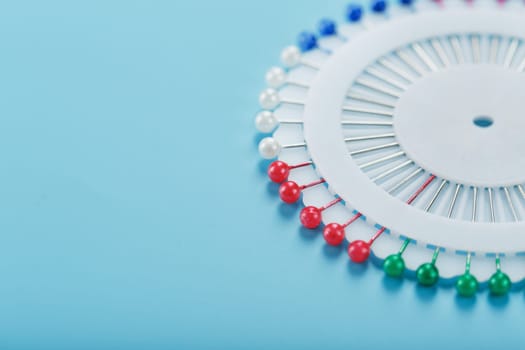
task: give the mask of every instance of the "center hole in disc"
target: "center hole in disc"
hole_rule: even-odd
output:
[[[479,116],[473,119],[473,121],[474,125],[481,128],[487,128],[492,126],[494,122],[492,118],[487,116]]]

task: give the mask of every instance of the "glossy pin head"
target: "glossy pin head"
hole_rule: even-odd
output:
[[[416,272],[416,276],[419,284],[427,287],[431,287],[435,285],[439,280],[439,272],[436,266],[432,263],[425,263],[418,268]]]
[[[503,296],[507,295],[510,290],[512,286],[512,281],[508,275],[501,271],[501,259],[499,255],[496,256],[496,272],[490,277],[489,282],[489,290],[492,296]]]
[[[301,187],[295,182],[291,181],[287,181],[282,184],[279,189],[279,195],[282,201],[288,204],[292,204],[297,202],[300,198],[301,194]]]
[[[404,272],[405,268],[405,264],[404,260],[401,255],[402,254],[393,254],[386,258],[384,262],[383,268],[386,274],[390,277],[398,278],[402,276]]]
[[[269,177],[272,182],[278,183],[282,183],[288,179],[291,170],[304,167],[312,164],[312,162],[306,162],[294,165],[289,165],[288,163],[281,161],[274,161],[269,167],[267,172]]]
[[[278,94],[277,90],[270,88],[268,88],[261,92],[259,96],[259,103],[261,107],[262,108],[266,110],[272,110],[278,106],[280,102],[279,94]]]
[[[387,9],[387,4],[386,0],[373,0],[372,3],[371,8],[373,12],[378,13],[384,13]]]
[[[326,182],[322,179],[305,185],[300,186],[295,181],[289,181],[282,183],[279,189],[279,195],[282,201],[288,204],[294,204],[300,199],[302,191],[309,188],[319,185]]]
[[[302,209],[300,215],[300,220],[302,224],[305,228],[311,229],[315,229],[319,227],[322,221],[322,213],[320,209],[316,207],[312,206],[309,206]]]
[[[440,277],[438,268],[436,267],[436,263],[440,250],[439,248],[436,248],[431,262],[420,265],[416,271],[416,276],[419,284],[426,287],[430,287],[435,286],[438,282]]]
[[[272,181],[276,183],[281,183],[287,180],[290,172],[290,167],[287,163],[280,161],[276,161],[272,163],[271,163],[268,169],[268,175],[271,180]]]
[[[496,296],[502,296],[506,295],[510,291],[512,284],[511,280],[510,280],[509,276],[501,271],[497,271],[497,272],[493,274],[489,280],[489,288],[491,295]]]
[[[262,158],[267,159],[272,159],[277,157],[281,151],[283,149],[302,148],[306,146],[306,144],[302,143],[282,145],[275,139],[271,137],[267,137],[262,139],[259,143],[259,152]],[[308,162],[309,165],[312,162]]]
[[[389,277],[398,278],[403,276],[405,269],[405,262],[402,256],[405,251],[410,243],[410,239],[405,239],[404,243],[397,254],[394,254],[387,257],[384,262],[383,269]]]
[[[331,36],[337,34],[337,27],[336,22],[330,19],[323,19],[319,22],[318,27],[318,31],[321,36]]]
[[[273,138],[269,137],[268,137],[261,140],[258,147],[260,155],[265,159],[272,159],[276,157],[280,152],[282,148],[282,147],[278,141]]]
[[[304,227],[311,229],[315,229],[319,227],[322,221],[322,212],[332,207],[341,202],[342,202],[342,198],[338,198],[333,200],[325,205],[319,208],[311,206],[305,207],[301,212],[300,216],[300,220]],[[324,232],[325,239],[331,244],[335,242],[332,238],[333,235],[330,232],[326,232],[326,235]],[[342,239],[338,244],[334,244],[336,245],[342,243]]]
[[[255,124],[258,131],[262,133],[269,133],[273,131],[277,126],[279,123],[273,112],[269,111],[263,111],[259,113],[258,113],[255,119]]]
[[[348,248],[348,254],[352,262],[357,263],[363,263],[367,261],[370,255],[371,250],[371,246],[369,242],[367,242],[360,240],[355,241],[351,242]]]
[[[345,238],[345,230],[344,226],[336,223],[332,223],[327,225],[326,225],[324,229],[323,230],[323,236],[327,244],[331,245],[332,246],[338,246],[343,243],[343,242]]]
[[[282,86],[286,83],[287,74],[286,73],[283,68],[277,67],[271,67],[267,72],[265,76],[265,79],[267,83],[270,88],[278,88]]]
[[[332,223],[326,225],[323,231],[323,235],[326,242],[330,245],[339,245],[343,243],[345,234],[345,229],[362,217],[362,213],[357,213],[359,214],[354,215],[351,219],[344,224]]]
[[[357,22],[361,20],[363,16],[363,9],[361,5],[353,3],[348,5],[346,11],[346,18],[351,22]]]
[[[472,297],[478,292],[479,284],[475,276],[470,273],[471,260],[472,254],[468,253],[467,255],[465,273],[461,276],[460,276],[456,282],[456,290],[459,296],[467,298]],[[458,191],[456,188],[456,194]]]
[[[297,44],[301,51],[303,52],[307,52],[317,47],[317,40],[316,35],[310,32],[305,31],[300,33],[297,39]]]
[[[288,46],[282,51],[281,56],[281,61],[285,67],[290,68],[294,67],[300,63],[301,57],[301,53],[299,48],[295,46]]]
[[[459,295],[466,298],[473,297],[477,293],[479,284],[477,280],[473,275],[468,272],[459,277],[456,283],[456,289]]]

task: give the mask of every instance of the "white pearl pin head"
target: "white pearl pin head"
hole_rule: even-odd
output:
[[[259,132],[264,133],[269,133],[273,131],[276,127],[278,125],[278,121],[273,112],[269,111],[263,111],[256,115],[255,121],[256,127]]]
[[[301,53],[299,48],[295,46],[289,46],[282,51],[281,58],[282,63],[288,68],[291,68],[299,64],[301,56]]]
[[[273,67],[269,69],[269,70],[266,74],[265,78],[267,83],[269,87],[274,88],[278,88],[285,84],[286,80],[286,73],[282,68],[278,67]]]
[[[277,91],[274,89],[270,88],[265,90],[260,94],[259,98],[259,102],[261,107],[266,110],[271,110],[275,108],[279,105],[280,101],[279,95]]]
[[[281,150],[281,146],[279,142],[273,138],[269,137],[262,139],[259,144],[259,152],[261,156],[265,159],[272,159],[276,157],[277,157]]]

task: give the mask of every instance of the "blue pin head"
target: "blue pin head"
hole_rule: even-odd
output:
[[[361,5],[357,4],[349,4],[347,7],[346,12],[346,16],[349,22],[356,22],[360,21],[363,15],[363,9]]]
[[[335,21],[334,21],[330,19],[323,19],[319,22],[318,26],[318,30],[321,36],[328,36],[335,35],[337,32],[337,27]]]
[[[414,0],[399,0],[400,4],[404,6],[411,6],[413,4]]]
[[[298,47],[302,50],[300,51],[306,52],[311,50],[317,47],[317,39],[316,37],[313,33],[305,31],[301,33],[300,33],[297,40]]]
[[[385,0],[373,0],[372,2],[372,6],[371,8],[373,12],[378,13],[382,13],[386,11],[387,7],[387,1]]]

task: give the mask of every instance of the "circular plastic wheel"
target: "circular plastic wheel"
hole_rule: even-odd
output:
[[[279,160],[270,166],[270,177],[294,189],[293,200],[300,198],[308,209],[302,213],[301,221],[307,228],[316,229],[322,219],[327,245],[344,244],[341,234],[346,237],[350,259],[355,263],[365,263],[370,255],[387,262],[384,269],[391,278],[402,278],[404,269],[413,271],[422,285],[430,288],[440,282],[457,282],[461,296],[470,296],[479,283],[494,281],[496,276],[507,284],[493,293],[498,295],[525,278],[525,169],[525,119],[521,114],[525,107],[525,4],[518,2],[486,1],[421,1],[372,1],[368,9],[352,4],[346,10],[347,22],[338,25],[329,19],[320,20],[317,32],[304,32],[299,35],[297,45],[286,48],[282,54],[283,68],[271,68],[266,76],[269,87],[261,93],[259,101],[263,109],[256,118],[257,130],[274,135],[262,139],[259,147],[262,158]]]

